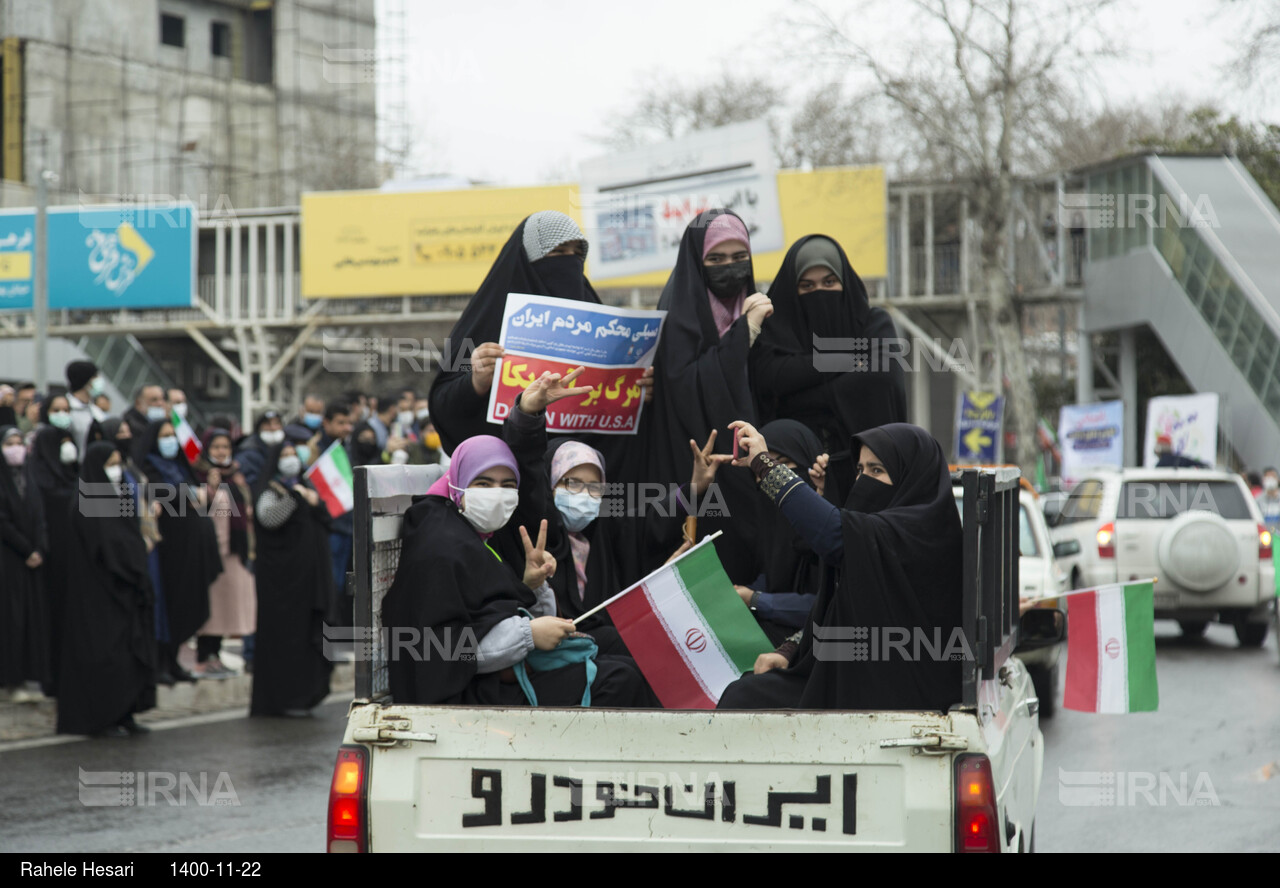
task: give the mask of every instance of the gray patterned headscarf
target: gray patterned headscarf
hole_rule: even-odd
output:
[[[572,218],[558,211],[540,211],[530,216],[526,221],[523,233],[523,244],[526,255],[530,262],[535,262],[543,258],[552,250],[569,241],[582,240],[586,245],[586,239],[580,228]]]

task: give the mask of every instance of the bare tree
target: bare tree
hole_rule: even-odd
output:
[[[804,166],[821,167],[876,163],[884,156],[884,126],[877,118],[873,105],[878,96],[868,93],[848,96],[840,83],[828,83],[813,90],[800,104],[789,120],[786,130],[778,140],[777,152],[781,166],[795,168]]]
[[[784,88],[758,77],[738,78],[727,74],[716,80],[688,87],[658,79],[641,88],[635,107],[610,119],[608,132],[599,141],[618,151],[659,141],[676,139],[696,131],[764,118],[770,126],[775,157],[782,168],[830,166],[875,163],[882,156],[885,127],[871,106],[879,97],[873,94],[848,95],[839,83],[822,84],[810,92],[793,107]]]
[[[923,34],[922,42],[906,54],[892,55],[884,48],[865,43],[864,30],[836,20],[817,4],[808,4],[810,36],[825,41],[828,54],[872,78],[882,94],[898,109],[919,144],[926,147],[949,174],[968,184],[970,201],[979,229],[979,274],[993,322],[993,335],[1005,378],[995,382],[1006,390],[1017,440],[1016,461],[1026,474],[1034,466],[1037,405],[1023,351],[1019,314],[1008,270],[1007,242],[1015,180],[1041,150],[1059,113],[1063,92],[1058,79],[1079,53],[1081,37],[1096,34],[1098,15],[1117,0],[893,0],[872,0],[867,6],[888,8]]]
[[[1260,83],[1275,83],[1274,76],[1280,72],[1280,0],[1223,0],[1226,6],[1244,14],[1239,31],[1247,35],[1237,57],[1230,66],[1240,84],[1247,87],[1254,86]]]
[[[608,124],[609,133],[600,140],[614,149],[623,150],[658,141],[675,139],[695,131],[764,118],[772,118],[785,100],[782,90],[760,77],[739,78],[726,74],[718,80],[690,87],[669,81],[657,80],[641,90],[639,100],[634,108],[611,119]]]

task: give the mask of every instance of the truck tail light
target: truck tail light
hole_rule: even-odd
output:
[[[1272,558],[1272,535],[1265,525],[1258,523],[1259,555],[1260,561],[1270,561]]]
[[[1115,558],[1115,553],[1114,538],[1115,532],[1114,523],[1107,523],[1098,529],[1096,537],[1098,550],[1098,556],[1101,558]]]
[[[327,850],[331,853],[362,853],[367,851],[368,824],[367,819],[367,775],[368,753],[363,746],[345,745],[339,749],[329,796],[327,836]]]
[[[955,764],[955,810],[956,838],[955,851],[962,853],[1000,853],[1000,833],[995,791],[990,761],[986,755],[971,754],[959,756]]]

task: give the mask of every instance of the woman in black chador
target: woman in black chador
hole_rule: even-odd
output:
[[[851,437],[867,429],[907,420],[904,374],[896,346],[897,332],[886,310],[869,306],[867,291],[839,244],[824,235],[809,235],[796,242],[788,252],[769,291],[774,311],[751,354],[751,380],[759,402],[761,423],[782,417],[800,421],[817,435],[823,450],[830,455],[826,497],[836,505],[843,503],[853,482],[857,454],[847,448]]]
[[[729,454],[733,447],[727,424],[739,418],[755,422],[756,410],[749,379],[748,357],[771,311],[769,298],[756,292],[747,226],[736,214],[720,208],[701,213],[685,230],[675,266],[660,298],[659,308],[668,311],[655,359],[654,403],[642,435],[648,463],[642,480],[675,486],[687,483],[693,466],[691,441],[702,447],[716,431],[715,453]],[[764,512],[745,472],[725,472],[718,480],[718,497],[699,504],[698,536],[731,526],[738,532],[718,539],[715,547],[729,577],[737,584],[755,580],[755,542]],[[679,542],[680,522],[670,520],[670,508],[650,509],[645,516],[641,576],[661,565]],[[711,517],[710,511],[728,513]]]
[[[951,650],[961,626],[962,582],[962,531],[947,464],[940,445],[926,430],[907,424],[892,424],[867,431],[853,440],[858,475],[843,509],[837,509],[768,455],[769,444],[757,430],[745,423],[734,424],[741,429],[740,446],[748,451],[739,464],[750,466],[762,490],[794,528],[836,572],[836,582],[820,592],[797,649],[784,648],[759,658],[755,672],[727,686],[718,707],[729,709],[801,708],[805,709],[946,710],[961,698],[961,662]],[[905,630],[909,636],[908,653],[877,645],[877,656],[849,656],[850,628],[864,628],[880,640]]]
[[[10,688],[15,701],[39,699],[38,687],[49,684],[49,636],[44,584],[45,562],[49,551],[42,496],[25,468],[26,449],[21,432],[14,426],[0,427],[0,449],[4,453],[0,463],[0,641],[0,688]]]
[[[300,476],[303,467],[293,444],[287,442],[271,449],[253,492],[255,524],[257,611],[251,716],[305,716],[329,694],[332,664],[324,655],[323,623],[335,624],[333,586],[328,543],[330,516],[318,494]]]
[[[112,735],[138,734],[148,730],[135,722],[133,715],[155,706],[156,642],[154,632],[153,597],[146,550],[130,491],[124,486],[122,460],[113,442],[99,441],[88,446],[81,464],[82,495],[69,507],[68,580],[62,623],[61,669],[57,711],[58,733]]]

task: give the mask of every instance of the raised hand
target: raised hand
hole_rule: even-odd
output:
[[[541,412],[550,404],[564,398],[587,393],[591,389],[586,387],[574,387],[573,383],[586,368],[580,367],[563,376],[557,373],[545,372],[531,383],[520,398],[520,409],[527,414],[536,414]]]
[[[653,400],[654,384],[654,370],[653,366],[649,366],[637,381],[637,385],[642,389],[644,402],[648,403]]]
[[[473,353],[471,359],[471,379],[474,390],[479,395],[488,395],[493,382],[496,361],[504,355],[504,349],[498,343],[486,342],[478,346]]]
[[[669,564],[678,558],[690,549],[693,545],[693,543],[687,540],[682,543],[664,563],[665,564]]]
[[[771,301],[767,295],[758,292],[746,298],[743,305],[743,313],[748,317],[748,321],[758,328],[762,325],[764,320],[771,316],[774,310]]]
[[[814,464],[809,470],[809,477],[814,482],[815,489],[819,496],[823,496],[825,491],[825,485],[826,471],[829,460],[829,454],[823,453],[818,456]]]
[[[726,453],[712,453],[716,445],[716,430],[712,429],[705,447],[699,447],[697,441],[689,438],[689,448],[693,453],[693,477],[689,482],[689,492],[696,496],[708,487],[716,478],[716,471],[724,464],[733,461],[733,457]]]
[[[519,527],[525,551],[525,569],[523,581],[530,589],[536,590],[555,574],[557,564],[555,557],[545,550],[547,533],[547,522],[544,518],[540,524],[539,534],[535,545],[524,526]]]
[[[737,431],[739,458],[731,463],[736,467],[749,467],[752,460],[757,455],[768,452],[767,442],[757,429],[749,423],[742,421],[733,421],[729,427]]]

